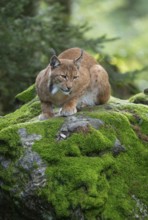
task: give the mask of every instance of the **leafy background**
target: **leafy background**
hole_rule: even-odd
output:
[[[10,112],[17,108],[18,104],[15,100],[15,95],[34,83],[36,77],[39,71],[48,65],[51,55],[51,48],[55,49],[57,54],[68,48],[77,46],[83,48],[92,54],[108,71],[112,88],[113,95],[124,99],[146,88],[148,83],[147,65],[148,45],[148,34],[147,30],[148,22],[148,9],[146,0],[106,0],[102,1],[92,0],[55,0],[10,0],[1,0],[0,3],[0,90],[0,116]]]

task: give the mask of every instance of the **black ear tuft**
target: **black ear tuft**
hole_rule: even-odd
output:
[[[54,68],[58,67],[61,63],[59,59],[54,55],[51,57],[50,64],[52,68]]]
[[[54,55],[56,55],[56,51],[52,48],[49,49],[50,55],[50,57]]]
[[[80,66],[81,62],[83,58],[83,52],[84,52],[81,48],[80,56],[74,60],[74,63],[77,67],[78,69]]]

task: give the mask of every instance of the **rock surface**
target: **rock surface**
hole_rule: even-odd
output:
[[[16,97],[22,101],[27,103],[13,113],[0,118],[0,220],[67,220],[96,220],[129,220],[133,219],[146,220],[148,217],[147,201],[148,203],[147,186],[148,174],[147,170],[148,124],[148,119],[147,94],[142,94],[142,104],[136,104],[135,97],[141,97],[141,95],[137,95],[129,100],[121,100],[112,98],[107,105],[85,108],[75,115],[65,118],[59,117],[55,117],[45,121],[39,121],[37,116],[40,114],[40,104],[37,97],[35,99],[34,85]]]

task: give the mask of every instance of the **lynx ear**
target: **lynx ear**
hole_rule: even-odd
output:
[[[81,53],[79,57],[78,58],[74,60],[74,63],[77,67],[79,69],[81,63],[83,58],[83,50],[81,48]]]
[[[61,63],[59,59],[54,55],[51,57],[50,64],[50,65],[53,69],[54,68],[58,67]]]

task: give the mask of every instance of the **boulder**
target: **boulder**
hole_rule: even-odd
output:
[[[35,97],[34,86],[33,86],[16,97],[25,103],[19,109],[12,113],[0,118],[0,219],[13,220],[70,220],[115,220],[148,219],[148,211],[147,204],[148,200],[147,187],[148,174],[147,170],[148,124],[148,107],[143,104],[132,103],[132,98],[129,100],[121,100],[112,97],[108,104],[97,106],[84,108],[75,115],[66,118],[57,116],[45,121],[39,121],[38,116],[40,112],[40,103],[37,97]]]

